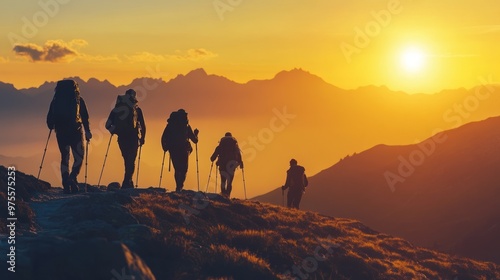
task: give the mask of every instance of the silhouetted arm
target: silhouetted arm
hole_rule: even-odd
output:
[[[50,129],[54,129],[55,127],[55,122],[53,110],[53,106],[54,100],[52,100],[50,105],[49,107],[49,111],[47,115],[47,120],[46,120],[48,128]]]
[[[109,115],[105,125],[105,128],[112,134],[114,134],[114,122],[115,116],[116,114],[114,110],[112,110]]]
[[[168,151],[169,147],[168,146],[168,125],[167,125],[164,130],[162,135],[161,140],[162,147],[164,151],[164,152]]]
[[[290,187],[291,181],[291,177],[290,173],[291,173],[289,169],[287,172],[287,174],[286,181],[284,186],[281,188],[284,190],[288,189]]]
[[[237,142],[235,146],[236,150],[236,159],[240,167],[243,169],[243,163],[242,158],[241,151],[238,145],[238,144]]]
[[[89,132],[90,130],[89,119],[89,115],[87,107],[85,102],[83,98],[80,97],[80,116],[82,120],[82,123],[86,132]]]
[[[306,175],[305,172],[303,178],[304,184],[304,188],[308,186],[308,180]]]
[[[214,151],[210,159],[212,162],[219,156],[219,146],[217,146]]]
[[[142,141],[145,141],[146,131],[146,127],[144,118],[143,113],[141,108],[138,107],[136,108],[138,120],[140,133]]]
[[[191,139],[192,142],[196,144],[197,142],[198,144],[198,138],[194,133],[190,125],[188,125],[187,134],[188,138]]]

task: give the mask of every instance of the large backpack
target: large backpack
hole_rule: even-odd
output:
[[[114,130],[111,132],[118,135],[138,133],[138,125],[137,108],[135,104],[131,101],[129,96],[125,95],[117,96],[117,100],[113,111],[115,116],[113,120]]]
[[[78,86],[77,82],[70,80],[62,80],[57,82],[54,96],[51,107],[52,105],[53,122],[57,130],[68,130],[80,128],[82,121],[80,114],[80,95]]]
[[[239,148],[237,144],[237,140],[233,137],[229,136],[225,136],[220,140],[219,147],[219,154],[218,165],[224,165],[231,161],[237,161],[238,163],[241,161]]]
[[[303,191],[308,184],[308,180],[305,176],[305,168],[301,166],[297,165],[290,167],[289,172],[291,186],[290,187],[291,189]]]
[[[167,125],[162,136],[162,146],[165,151],[169,151],[172,149],[179,149],[186,148],[188,152],[191,152],[192,150],[191,144],[189,143],[188,136],[188,123],[187,113],[181,109],[182,110],[172,112],[168,120],[167,121]]]

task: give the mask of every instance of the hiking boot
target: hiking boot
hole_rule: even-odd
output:
[[[62,178],[63,192],[65,194],[69,194],[71,193],[70,188],[70,184],[69,175],[67,174],[63,174]]]
[[[128,181],[123,181],[121,189],[129,189],[134,188],[134,185],[132,180],[126,180]]]
[[[79,191],[78,183],[76,177],[72,176],[70,176],[69,183],[71,191],[71,193],[78,193]]]

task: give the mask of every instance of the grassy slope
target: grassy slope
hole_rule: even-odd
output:
[[[67,197],[67,202],[57,201],[63,206],[51,216],[61,230],[51,232],[57,240],[86,241],[95,239],[123,243],[140,256],[151,269],[157,279],[279,279],[374,279],[500,279],[500,266],[493,264],[455,257],[414,246],[403,239],[376,232],[354,220],[323,216],[313,212],[294,210],[254,201],[228,200],[217,195],[209,195],[209,199],[199,193],[189,191],[181,194],[135,189],[126,191],[90,193]],[[28,201],[33,193],[46,190],[50,185],[33,182],[36,178],[17,172],[17,185],[19,189],[19,197]],[[27,231],[33,226],[33,212],[26,216]],[[79,255],[73,256],[63,256],[70,260]],[[29,202],[24,205],[31,211]],[[32,264],[41,261],[32,259]]]
[[[193,193],[183,195],[173,194],[142,194],[126,206],[139,222],[153,228],[155,233],[148,243],[141,247],[138,253],[144,258],[159,279],[178,277],[188,279],[193,276],[218,277],[234,277],[234,279],[247,279],[284,278],[294,271],[294,266],[301,267],[295,276],[316,279],[454,279],[498,279],[500,275],[500,268],[494,264],[453,257],[433,251],[416,247],[402,239],[379,233],[372,230],[355,220],[330,218],[311,212],[298,211],[252,201],[230,201],[217,197],[209,201]]]

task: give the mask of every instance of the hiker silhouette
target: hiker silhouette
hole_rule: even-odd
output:
[[[72,80],[62,80],[57,82],[53,99],[51,102],[47,116],[47,125],[50,130],[55,129],[57,141],[61,157],[61,163],[60,168],[64,193],[73,193],[78,192],[78,184],[77,177],[82,167],[84,151],[82,125],[85,132],[85,137],[88,142],[92,137],[89,124],[89,114],[84,100],[80,95],[78,83]],[[70,149],[74,160],[70,174],[69,169]]]
[[[190,140],[194,143],[198,143],[198,136],[199,130],[195,129],[193,132],[188,120],[187,113],[184,109],[180,109],[171,113],[166,126],[162,135],[161,142],[164,152],[169,151],[171,160],[173,164],[175,172],[174,176],[176,183],[176,191],[179,192],[183,189],[188,169],[188,159],[190,154],[193,150]]]
[[[285,185],[282,186],[282,191],[289,189],[287,196],[287,208],[294,208],[299,209],[299,206],[302,196],[305,191],[305,189],[308,185],[308,180],[305,174],[305,168],[299,165],[295,159],[290,159],[290,167],[287,171],[287,175]]]
[[[106,127],[112,134],[116,134],[118,137],[118,144],[124,160],[125,172],[121,189],[133,188],[134,184],[132,178],[135,167],[135,160],[137,156],[138,148],[145,143],[146,127],[143,114],[141,108],[137,105],[138,101],[136,97],[136,92],[132,89],[128,89],[125,93],[125,95],[118,96],[115,107],[111,112],[106,123]]]
[[[243,163],[240,150],[237,141],[230,132],[227,132],[221,140],[213,153],[210,159],[213,163],[218,157],[216,164],[219,168],[220,173],[221,177],[221,194],[229,199],[232,189],[232,184],[234,177],[235,170],[239,166],[243,169]]]

